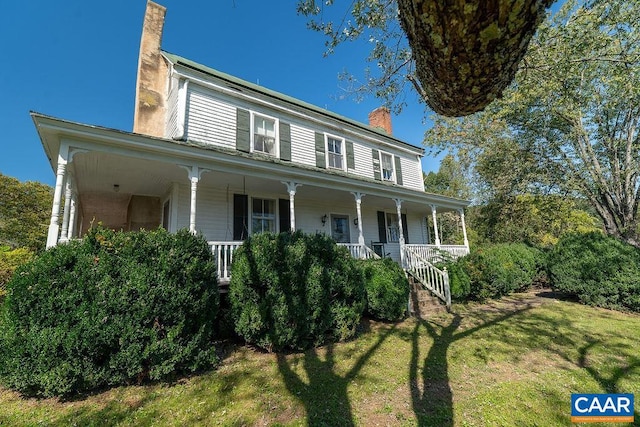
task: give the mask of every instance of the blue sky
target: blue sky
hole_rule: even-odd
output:
[[[42,149],[37,133],[29,115],[31,110],[69,120],[130,131],[132,127],[137,62],[145,0],[113,0],[102,2],[68,0],[57,2],[26,0],[22,1],[2,1],[0,5],[0,50],[2,54],[0,77],[4,102],[0,103],[0,117],[3,133],[0,151],[0,173],[24,180],[36,180],[52,185],[55,177]],[[334,55],[324,58],[324,37],[306,28],[306,18],[296,15],[295,0],[265,2],[253,0],[159,0],[167,9],[163,40],[163,49],[225,72],[325,108],[359,121],[366,122],[368,113],[381,104],[372,97],[360,103],[339,97],[344,94],[338,75],[345,68],[357,75],[363,71],[368,47],[366,41],[339,47]],[[399,116],[393,117],[394,135],[414,145],[420,145],[427,126],[423,121],[425,108],[413,97],[408,108]],[[427,158],[423,165],[427,170],[439,168],[437,161]]]

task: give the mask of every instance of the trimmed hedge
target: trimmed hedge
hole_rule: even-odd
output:
[[[170,379],[175,375],[210,368],[217,362],[212,340],[219,298],[213,258],[206,241],[185,231],[171,234],[164,231],[121,233],[99,228],[90,231],[85,239],[60,245],[45,252],[33,262],[20,268],[9,284],[0,327],[0,378],[4,384],[27,395],[48,396],[64,396],[106,386]]]
[[[445,264],[449,272],[452,298],[459,299],[470,299],[482,301],[491,298],[495,298],[526,289],[539,279],[545,267],[545,257],[541,251],[521,243],[510,243],[485,246],[475,249],[467,256]]]
[[[367,303],[366,308],[366,312],[374,318],[382,320],[392,321],[402,319],[406,312],[410,289],[409,283],[403,270],[398,264],[389,258],[371,259],[359,262],[363,271],[365,279],[365,287]]]
[[[330,341],[347,339],[353,336],[365,307],[365,297],[363,275],[346,248],[337,246],[331,238],[322,234],[306,235],[300,232],[275,234],[265,233],[252,236],[234,253],[229,294],[236,332],[247,341],[270,351],[279,351],[285,349],[304,349]]]
[[[600,233],[593,233],[567,235],[560,240],[551,253],[549,259],[549,271],[552,284],[555,289],[568,293],[576,297],[584,304],[625,311],[640,312],[640,250],[617,239]]]

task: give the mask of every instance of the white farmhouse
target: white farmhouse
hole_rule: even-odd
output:
[[[357,257],[390,256],[446,300],[445,291],[432,283],[434,271],[424,270],[438,248],[456,256],[468,253],[466,231],[460,246],[441,246],[437,226],[437,212],[459,211],[464,231],[464,209],[469,202],[425,192],[420,161],[424,150],[392,137],[390,112],[382,107],[370,113],[367,125],[160,50],[165,8],[148,1],[140,50],[133,133],[67,121],[35,113],[31,113],[47,156],[57,177],[47,247],[81,236],[97,221],[113,229],[132,230],[162,227],[172,232],[185,227],[206,237],[217,257],[219,279],[228,281],[233,252],[252,233],[301,230],[307,233],[327,233]]]

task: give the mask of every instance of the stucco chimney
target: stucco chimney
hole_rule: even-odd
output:
[[[374,128],[378,128],[384,130],[388,135],[392,135],[392,128],[390,111],[385,107],[379,107],[371,112],[368,116],[369,121],[369,125]]]
[[[160,137],[164,137],[166,112],[167,86],[169,68],[162,56],[160,51],[166,8],[149,0],[146,6],[140,47],[137,77],[134,121],[133,132]]]

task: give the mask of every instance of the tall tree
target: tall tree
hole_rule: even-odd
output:
[[[480,110],[501,94],[512,80],[532,36],[553,0],[354,0],[348,10],[342,9],[342,17],[326,13],[334,1],[298,0],[298,12],[311,17],[310,27],[325,34],[329,53],[341,42],[365,38],[373,45],[368,60],[376,65],[373,72],[368,68],[364,84],[356,84],[356,92],[371,92],[386,100],[388,106],[402,107],[397,98],[402,92],[406,83],[410,83],[420,97],[437,113],[452,116],[466,115]]]
[[[442,160],[438,171],[429,173],[424,175],[425,191],[430,193],[441,194],[446,196],[467,199],[471,197],[471,189],[467,179],[465,171],[460,163],[451,154],[447,154]]]
[[[427,137],[427,144],[437,148],[457,148],[475,161],[476,169],[504,194],[516,194],[522,190],[552,193],[587,200],[602,220],[607,233],[639,247],[638,214],[640,163],[640,142],[638,128],[640,117],[640,6],[639,0],[585,1],[567,0],[557,15],[550,21],[541,26],[526,55],[512,87],[502,99],[485,112],[460,120],[440,119]]]
[[[50,216],[51,200],[53,192],[51,187],[34,181],[21,182],[15,178],[0,174],[0,246],[5,245],[13,247],[25,247],[33,251],[39,251],[44,249],[46,243],[47,229]]]

